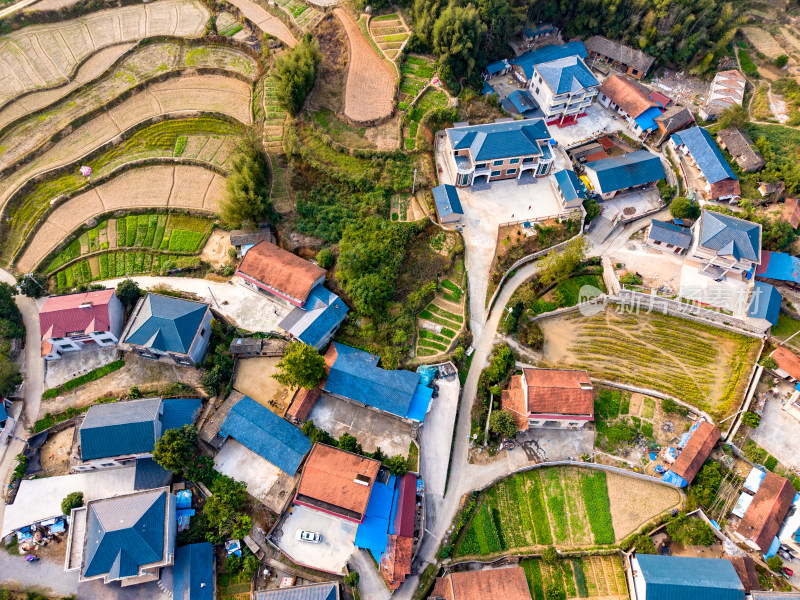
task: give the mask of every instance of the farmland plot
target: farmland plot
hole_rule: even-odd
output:
[[[312,29],[322,20],[323,16],[321,12],[303,2],[296,0],[276,0],[276,4],[289,15],[301,30],[308,31]]]
[[[394,14],[371,18],[369,22],[369,29],[371,36],[382,52],[389,60],[395,60],[409,36],[408,30],[398,15]]]
[[[401,82],[399,90],[398,102],[398,108],[402,110],[407,109],[410,104],[424,87],[430,83],[434,74],[434,64],[432,59],[420,56],[408,56],[403,64],[401,68]]]
[[[143,38],[161,35],[181,37],[197,37],[202,34],[209,14],[206,8],[197,0],[158,0],[148,4],[140,4],[96,12],[70,21],[27,27],[0,38],[0,107],[22,93],[67,83],[67,79],[79,63],[94,52],[119,43],[137,41]]]
[[[539,559],[529,559],[521,561],[520,566],[524,569],[532,600],[547,600],[551,589],[561,591],[566,599],[581,598],[603,598],[603,600],[627,600],[628,596],[621,561],[617,555],[610,556],[591,556],[580,559],[569,559],[559,560],[555,565],[548,565]]]
[[[296,46],[297,42],[292,33],[286,25],[252,0],[231,0],[231,3],[239,9],[245,17],[265,33],[269,34],[277,38],[290,47]]]
[[[116,210],[150,208],[168,208],[194,210],[215,213],[219,211],[219,204],[225,193],[224,178],[201,167],[180,165],[182,166],[156,166],[134,169],[71,199],[63,203],[52,212],[33,236],[17,264],[19,269],[32,270],[72,232],[88,220],[102,214]]]
[[[785,53],[782,47],[774,37],[769,32],[759,28],[753,27],[743,27],[742,31],[753,46],[754,45],[758,52],[763,53],[771,61],[780,55]]]
[[[631,383],[663,392],[693,404],[719,418],[732,414],[747,382],[747,377],[759,351],[759,340],[691,321],[659,314],[618,314],[610,308],[593,316],[570,315],[564,318],[548,318],[539,321],[544,333],[544,359],[547,364],[586,369],[593,377]]]
[[[464,293],[461,287],[449,279],[441,281],[441,290],[437,292],[433,301],[418,316],[419,322],[416,355],[420,357],[430,357],[447,351],[463,326],[464,314]],[[462,270],[456,269],[454,273],[463,278],[463,266]]]
[[[188,49],[177,43],[158,43],[147,45],[127,58],[104,78],[87,89],[81,89],[52,106],[45,113],[34,115],[16,125],[0,138],[0,144],[4,149],[0,159],[0,169],[4,169],[49,140],[73,121],[106,104],[130,89],[151,78],[170,71],[179,71],[189,66],[225,68],[246,76],[254,76],[258,67],[256,61],[248,55],[236,49],[220,45],[209,47]],[[155,84],[153,90],[159,100],[163,99],[164,87],[160,84]],[[185,81],[180,89],[191,95],[192,90],[186,86],[192,81]],[[161,108],[166,112],[173,105],[167,104]]]
[[[29,179],[54,168],[73,163],[118,136],[121,132],[155,116],[187,110],[206,111],[225,114],[246,124],[251,123],[250,89],[246,82],[218,75],[203,75],[172,79],[152,86],[142,93],[137,94],[75,130],[55,144],[45,152],[4,179],[0,185],[0,204],[4,205],[10,196]]]

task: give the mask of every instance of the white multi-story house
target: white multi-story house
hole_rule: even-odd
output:
[[[576,54],[547,62],[533,65],[533,75],[528,84],[529,89],[542,111],[547,121],[575,118],[584,113],[598,93],[599,83],[593,75],[580,56]]]
[[[63,352],[79,351],[88,347],[111,346],[117,344],[122,328],[124,310],[113,289],[95,291],[59,296],[50,296],[39,311],[40,327],[42,334],[42,354],[45,359],[52,360],[60,359]]]

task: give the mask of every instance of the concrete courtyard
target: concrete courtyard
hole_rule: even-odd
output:
[[[419,470],[426,485],[426,498],[440,501],[444,494],[452,440],[452,433],[455,422],[460,392],[460,383],[457,377],[450,381],[440,379],[436,381],[439,388],[438,397],[433,399],[430,410],[421,428],[421,445]]]
[[[343,572],[348,559],[356,549],[354,543],[358,524],[311,509],[294,505],[280,527],[280,537],[277,541],[278,547],[296,563],[331,573],[339,574]],[[322,535],[321,543],[299,542],[295,536],[297,530],[313,531]]]
[[[790,440],[796,440],[800,434],[800,423],[786,411],[782,410],[782,395],[776,398],[767,393],[767,399],[763,409],[760,425],[750,433],[750,438],[776,458],[783,464],[794,469],[800,468],[800,445],[786,442]]]
[[[227,475],[245,483],[249,494],[260,500],[269,493],[274,483],[278,480],[280,473],[279,469],[262,458],[234,439],[228,438],[214,459],[215,469],[223,475]]]
[[[61,359],[57,360],[44,361],[45,365],[45,389],[53,388],[88,372],[101,367],[115,360],[117,352],[116,346],[99,347],[94,343],[82,351],[64,352]]]

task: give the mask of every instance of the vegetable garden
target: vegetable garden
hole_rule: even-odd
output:
[[[413,55],[415,56],[408,56],[400,69],[402,78],[399,90],[398,105],[398,110],[406,110],[414,99],[425,86],[429,84],[434,74],[434,64],[432,59],[425,57]]]
[[[390,14],[371,18],[369,22],[369,31],[373,40],[386,57],[391,60],[395,59],[409,36],[408,30],[400,19],[397,14]]]
[[[546,600],[553,592],[549,590],[560,590],[565,598],[590,598],[601,597],[605,600],[627,600],[628,596],[624,573],[620,557],[616,555],[607,555],[558,560],[555,564],[550,565],[539,559],[522,560],[519,565],[523,567],[533,600]]]
[[[463,304],[464,300],[464,290],[450,279],[446,278],[440,282],[440,287],[433,300],[418,316],[418,336],[416,350],[416,357],[429,357],[447,351],[463,326],[464,318]],[[458,261],[454,267],[453,278],[460,282],[464,280],[464,268],[463,261]],[[441,326],[441,330],[437,332],[433,331],[437,326]],[[428,322],[428,328],[423,327],[424,322]]]
[[[436,107],[444,107],[448,106],[449,102],[448,96],[443,91],[431,88],[425,91],[419,99],[406,113],[404,117],[404,143],[406,150],[413,151],[416,147],[417,134],[420,122],[423,116],[432,109]]]

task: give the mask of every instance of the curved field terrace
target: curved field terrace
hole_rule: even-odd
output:
[[[197,37],[202,34],[210,14],[202,4],[195,0],[158,0],[152,3],[134,5],[96,12],[70,21],[28,27],[0,38],[0,106],[25,92],[66,83],[76,66],[89,55],[103,48],[123,42],[132,42],[148,37],[163,35],[182,37]]]

